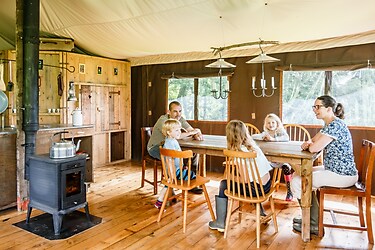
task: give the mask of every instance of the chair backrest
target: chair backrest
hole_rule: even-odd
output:
[[[288,134],[291,141],[306,141],[311,140],[311,137],[309,132],[302,126],[298,124],[285,124],[284,127]]]
[[[142,161],[147,155],[148,157],[147,144],[150,138],[152,133],[153,127],[141,127],[141,137],[142,155]]]
[[[263,183],[258,168],[256,161],[256,152],[249,152],[235,151],[226,149],[223,151],[226,158],[226,169],[227,189],[225,193],[229,197],[244,201],[249,201],[251,200],[259,202],[267,199],[269,195],[274,192],[279,183],[281,173],[281,169],[274,169],[274,173],[272,178],[271,189],[267,194],[262,186],[266,183]]]
[[[375,162],[375,144],[372,142],[366,139],[362,140],[362,145],[360,155],[359,163],[357,166],[359,178],[359,183],[363,184],[366,189],[366,194],[367,192],[370,196],[371,195],[373,170]]]
[[[165,182],[170,184],[182,186],[187,184],[189,187],[191,176],[191,158],[193,157],[193,153],[191,150],[181,151],[167,149],[160,147],[160,153],[162,165],[163,173],[163,177]],[[188,172],[188,180],[184,183],[183,172],[184,171],[180,171],[180,176],[176,176],[176,161],[180,169],[180,170],[184,169],[184,159],[188,159],[188,163],[185,167]]]
[[[249,131],[250,135],[257,134],[261,133],[260,132],[260,130],[254,125],[249,123],[245,123],[245,124],[247,127]]]

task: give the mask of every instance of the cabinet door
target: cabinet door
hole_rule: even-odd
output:
[[[122,109],[120,100],[121,96],[121,88],[115,87],[110,87],[109,89],[109,93],[108,97],[109,97],[108,103],[109,107],[109,127],[111,130],[115,130],[120,129],[121,125],[120,117],[120,113]]]
[[[0,188],[1,192],[0,197],[0,210],[16,204],[17,196],[17,187],[16,164],[16,137],[15,133],[10,135],[0,135],[0,152],[3,154],[0,158]]]
[[[96,120],[95,122],[97,131],[105,131],[109,130],[109,112],[108,97],[109,93],[108,91],[108,87],[96,86],[95,85],[96,103]]]
[[[60,110],[60,100],[63,93],[62,86],[63,83],[61,78],[60,88],[59,92],[59,85],[58,78],[60,71],[60,66],[59,62],[60,58],[60,53],[50,52],[48,53],[40,53],[39,57],[43,62],[43,68],[39,70],[39,77],[38,81],[39,91],[39,120],[40,124],[55,124],[60,123],[60,111],[58,112],[56,111]]]
[[[95,105],[96,101],[95,87],[86,85],[81,85],[80,94],[81,104],[82,106],[83,124],[95,124],[96,122],[96,109]]]

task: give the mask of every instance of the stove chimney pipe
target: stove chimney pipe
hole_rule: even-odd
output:
[[[23,103],[24,107],[23,112],[23,121],[22,128],[25,133],[25,179],[28,180],[29,176],[28,157],[35,154],[35,148],[36,134],[39,128],[39,97],[38,74],[39,48],[39,32],[40,0],[23,0],[23,11],[23,80],[24,84],[23,89]]]

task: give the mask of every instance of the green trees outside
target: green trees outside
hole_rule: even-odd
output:
[[[371,69],[360,69],[362,70],[348,71],[293,71],[283,72],[282,107],[282,118],[284,123],[313,124],[322,124],[322,121],[316,119],[311,107],[318,96],[325,94],[329,94],[344,105],[345,115],[345,120],[348,125],[355,126],[375,126],[375,114],[372,109],[375,103],[374,94],[375,96],[375,70]],[[328,91],[325,93],[325,88]]]
[[[215,87],[218,91],[220,81],[219,77],[208,77],[206,78],[198,78],[170,79],[168,82],[168,102],[175,100],[179,101],[183,107],[184,117],[189,120],[219,121],[227,121],[228,117],[228,99],[215,99],[210,91]],[[226,77],[222,77],[222,84],[227,90],[228,82]],[[197,89],[194,88],[195,82],[197,82]],[[194,105],[196,98],[197,100],[197,105]]]

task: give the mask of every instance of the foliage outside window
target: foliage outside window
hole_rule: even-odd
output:
[[[168,103],[172,101],[176,101],[180,102],[183,108],[183,116],[188,120],[213,121],[227,121],[228,117],[228,99],[215,99],[212,95],[211,90],[217,86],[218,89],[220,79],[217,77],[207,77],[203,78],[195,78],[173,79],[168,79]],[[228,90],[228,84],[227,77],[222,77],[222,83]]]
[[[283,123],[313,124],[322,124],[321,120],[316,119],[315,115],[311,108],[316,98],[321,95],[326,94],[333,96],[336,100],[344,105],[345,115],[345,120],[348,125],[355,126],[375,126],[375,112],[372,110],[375,104],[375,100],[373,97],[375,94],[375,70],[371,69],[363,69],[352,71],[334,71],[330,72],[320,71],[287,71],[283,72],[283,86],[282,95]],[[327,77],[328,81],[325,81],[327,73],[332,73],[332,78]]]

